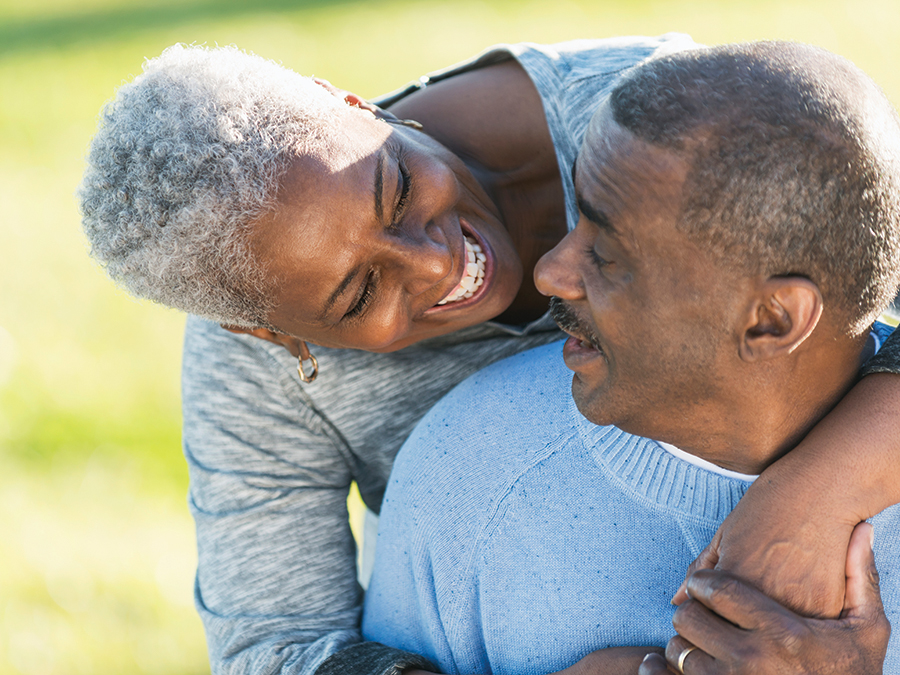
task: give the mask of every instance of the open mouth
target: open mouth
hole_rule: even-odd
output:
[[[603,351],[601,347],[592,340],[584,339],[571,334],[570,339],[575,341],[578,349],[585,351],[595,351],[602,355]]]
[[[573,345],[582,350],[596,350],[602,354],[603,352],[595,335],[580,321],[572,307],[559,298],[554,296],[550,301],[549,309],[552,317],[561,330],[570,335],[573,341]]]
[[[486,267],[486,255],[477,241],[469,235],[464,235],[466,256],[466,263],[463,277],[457,285],[451,292],[436,304],[444,305],[461,301],[473,297],[481,286],[483,285]]]

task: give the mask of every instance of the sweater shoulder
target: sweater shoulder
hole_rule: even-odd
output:
[[[575,408],[571,398],[571,373],[564,365],[561,354],[561,343],[557,342],[499,361],[463,381],[433,407],[416,427],[398,454],[391,478],[393,494],[428,501],[461,491],[472,493],[483,489],[483,494],[472,498],[472,503],[492,500],[491,492],[501,491],[533,461],[535,456],[561,436],[573,433]]]

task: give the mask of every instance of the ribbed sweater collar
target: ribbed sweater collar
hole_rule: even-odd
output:
[[[651,503],[664,510],[717,525],[731,512],[751,483],[719,475],[679,459],[662,448],[656,441],[627,433],[615,427],[594,425],[579,413],[573,402],[570,407],[577,431],[585,448],[600,468],[626,491],[643,501]]]

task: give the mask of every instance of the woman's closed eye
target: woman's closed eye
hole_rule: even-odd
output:
[[[402,155],[398,158],[397,197],[394,209],[391,226],[396,227],[402,218],[404,213],[407,209],[412,182],[411,175],[406,166],[404,159]]]
[[[351,308],[343,315],[342,320],[353,319],[360,316],[371,302],[374,297],[377,284],[377,278],[374,272],[370,272],[364,283],[358,298]]]

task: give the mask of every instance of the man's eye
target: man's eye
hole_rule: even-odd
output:
[[[598,269],[605,267],[610,264],[610,262],[600,257],[596,252],[593,247],[589,247],[586,249],[586,253],[591,260]]]

